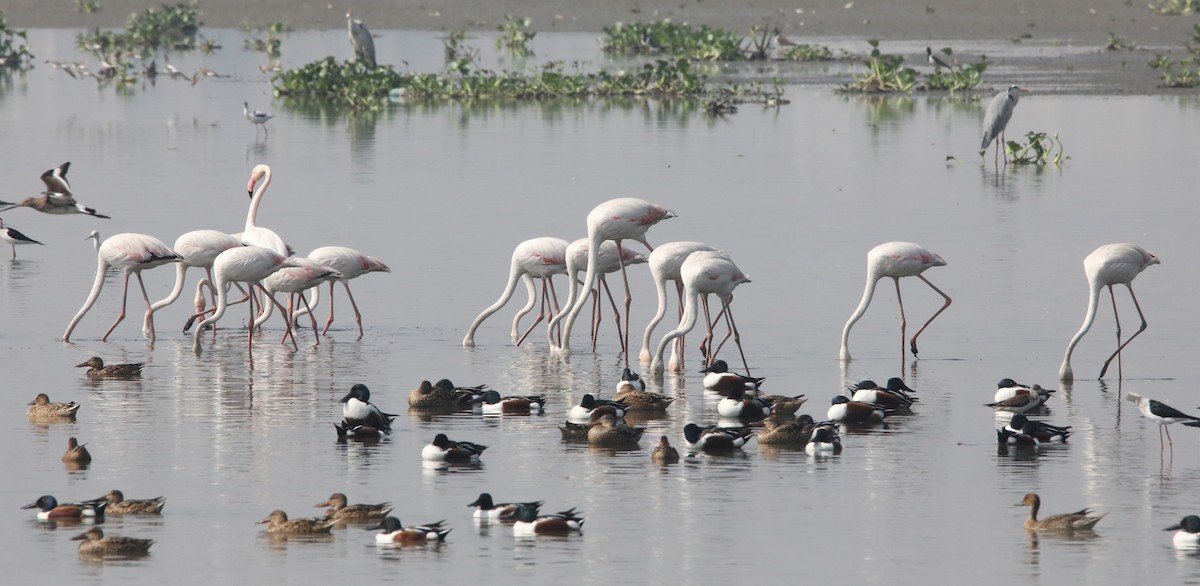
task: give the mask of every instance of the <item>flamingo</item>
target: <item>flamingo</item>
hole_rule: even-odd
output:
[[[328,281],[332,281],[343,277],[342,273],[330,267],[318,263],[306,258],[292,257],[291,261],[296,262],[296,266],[284,268],[273,273],[263,281],[263,286],[269,293],[284,292],[289,294],[288,308],[284,316],[290,325],[297,305],[293,300],[299,292],[299,302],[307,307],[308,303],[302,292]],[[266,306],[263,311],[253,323],[253,327],[257,328],[270,318],[273,306]],[[317,333],[317,325],[309,310],[315,336]],[[286,334],[281,343],[286,341]]]
[[[681,265],[692,252],[701,251],[712,251],[716,249],[706,244],[695,242],[684,241],[662,244],[649,255],[649,268],[656,285],[658,296],[658,310],[644,331],[643,344],[639,357],[641,363],[649,363],[652,358],[649,348],[652,334],[654,330],[664,317],[666,312],[666,281],[670,280],[675,282],[679,300],[679,311],[682,315],[683,301],[683,283],[680,273]],[[674,372],[682,361],[682,339],[675,346],[668,368]]]
[[[589,251],[585,281],[589,285],[596,278],[598,269],[596,262],[601,243],[608,240],[615,241],[620,258],[624,256],[621,246],[621,240],[630,239],[643,243],[649,251],[654,251],[645,236],[648,229],[659,222],[677,216],[673,211],[659,205],[637,198],[617,198],[598,205],[587,216]],[[566,318],[560,351],[564,357],[570,354],[569,339],[574,322],[586,301],[586,296],[579,295]],[[628,281],[623,262],[619,260],[625,291],[626,334],[628,332],[631,298]],[[627,335],[622,344],[623,349],[628,347]]]
[[[176,281],[171,293],[165,298],[152,304],[143,322],[143,335],[150,335],[153,315],[156,311],[172,304],[177,300],[182,292],[188,267],[203,268],[207,274],[209,286],[211,290],[212,275],[211,268],[216,257],[222,252],[231,248],[243,246],[243,242],[225,233],[214,230],[197,230],[185,233],[175,241],[173,249],[181,260],[176,266]],[[202,289],[198,286],[196,307],[197,313],[204,310]],[[215,299],[216,293],[214,289],[211,293]]]
[[[647,255],[617,248],[615,243],[606,241],[601,244],[595,260],[598,283],[596,287],[593,315],[593,350],[596,330],[599,324],[599,313],[598,306],[601,289],[608,290],[605,275],[621,270],[627,264],[640,264],[646,262]],[[566,303],[556,316],[548,322],[547,337],[550,347],[554,346],[553,333],[556,325],[565,317],[578,297],[586,298],[590,295],[579,291],[578,273],[586,268],[591,246],[587,238],[577,240],[566,248],[566,264],[569,287]],[[620,336],[620,314],[609,291],[609,298],[614,310]],[[592,282],[584,283],[585,291],[591,291]],[[622,258],[618,261],[618,250]]]
[[[4,226],[2,218],[0,221],[0,239],[8,242],[12,249],[12,260],[16,261],[16,256],[15,245],[27,245],[34,244],[43,245],[42,243],[30,238],[14,228]]]
[[[277,306],[277,301],[262,288],[261,281],[282,268],[299,266],[295,260],[258,246],[243,246],[229,249],[219,254],[214,261],[212,269],[215,276],[214,286],[217,291],[217,299],[213,315],[201,322],[195,333],[193,351],[197,354],[201,353],[200,337],[205,328],[216,323],[226,311],[228,290],[233,282],[246,282],[252,291],[255,286],[264,291],[265,298]],[[253,294],[250,303],[251,323],[255,318]],[[249,327],[248,351],[252,344],[254,328]],[[289,321],[285,336],[291,332]],[[281,313],[285,310],[280,306]]]
[[[274,231],[257,225],[256,218],[259,207],[272,178],[271,168],[265,164],[260,164],[253,167],[247,187],[247,191],[251,198],[251,202],[247,215],[244,231],[241,235],[241,239],[244,243],[266,248],[286,257],[291,254],[283,240]]]
[[[851,359],[848,348],[850,330],[866,311],[871,301],[878,281],[886,276],[892,278],[895,284],[900,307],[902,360],[904,356],[904,342],[906,323],[902,298],[900,293],[899,278],[916,276],[944,298],[945,303],[913,336],[910,343],[912,353],[917,356],[917,338],[933,320],[948,308],[952,301],[950,297],[935,286],[921,274],[929,268],[948,264],[940,256],[917,244],[905,242],[888,242],[877,246],[867,253],[867,276],[865,289],[861,302],[844,326],[841,343],[840,360],[847,361]]]
[[[1145,269],[1161,262],[1155,255],[1136,245],[1124,243],[1101,245],[1083,260],[1090,291],[1089,303],[1083,324],[1069,343],[1060,371],[1060,382],[1073,383],[1073,373],[1070,363],[1073,350],[1092,325],[1096,314],[1101,288],[1108,287],[1116,321],[1117,348],[1104,363],[1099,376],[1102,380],[1114,356],[1118,359],[1118,368],[1120,373],[1120,351],[1147,328],[1147,323],[1132,288],[1132,280]],[[1141,321],[1140,328],[1122,344],[1120,326],[1112,285],[1124,284],[1128,289]]]
[[[97,300],[104,284],[105,274],[110,267],[120,269],[124,272],[124,286],[122,296],[122,308],[116,320],[104,335],[101,340],[107,342],[107,338],[126,315],[126,304],[130,273],[135,274],[147,305],[147,318],[149,322],[151,339],[155,339],[150,304],[141,275],[141,271],[179,260],[179,256],[161,241],[148,235],[135,233],[123,233],[112,236],[100,243],[100,237],[98,231],[92,231],[88,238],[96,240],[97,246],[97,270],[95,280],[89,296],[82,307],[72,319],[63,335],[63,342],[69,342],[69,338],[75,327]]]
[[[342,282],[354,310],[360,333],[360,339],[364,334],[360,313],[349,287],[348,281],[371,272],[391,272],[389,267],[380,261],[351,248],[340,246],[325,246],[313,250],[306,258],[334,269],[341,273],[342,277],[334,280]],[[334,319],[333,301],[334,279],[329,282],[330,290],[330,314],[322,335],[326,334]],[[319,298],[319,290],[314,287],[312,306],[317,305]],[[293,319],[297,319],[311,310],[306,308],[297,311]]]
[[[704,294],[707,306],[707,296],[714,293],[720,298],[740,350],[740,337],[733,322],[729,304],[732,299],[732,292],[739,284],[751,282],[749,278],[737,267],[726,253],[719,251],[697,251],[688,256],[681,267],[680,273],[685,289],[684,315],[676,329],[668,333],[660,340],[652,360],[651,368],[654,373],[661,375],[663,371],[663,355],[666,347],[675,339],[691,331],[696,324],[698,297]]]
[[[0,205],[8,205],[0,211],[6,211],[19,207],[29,207],[41,212],[55,215],[72,214],[84,214],[106,219],[110,219],[108,215],[99,214],[96,210],[77,203],[66,177],[71,162],[66,162],[59,166],[45,172],[40,176],[47,190],[38,196],[27,198],[18,203],[0,202]]]
[[[569,244],[566,240],[553,237],[539,237],[521,242],[513,251],[508,282],[499,299],[492,305],[479,314],[471,324],[462,342],[463,347],[475,347],[474,334],[483,321],[502,308],[511,298],[515,291],[518,279],[525,282],[529,295],[529,301],[514,317],[511,334],[513,341],[519,345],[525,336],[518,336],[519,320],[531,311],[537,300],[537,291],[533,282],[534,277],[540,279],[542,301],[539,315],[526,334],[551,313],[559,311],[557,297],[554,291],[552,276],[566,273],[566,250]],[[553,300],[553,308],[547,299],[547,287]]]

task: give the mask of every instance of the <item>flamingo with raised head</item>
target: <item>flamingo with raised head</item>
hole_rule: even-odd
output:
[[[252,293],[255,287],[263,291],[265,299],[276,305],[279,303],[262,286],[261,281],[280,269],[298,265],[294,260],[259,246],[245,246],[228,249],[217,256],[212,267],[215,278],[214,286],[217,291],[217,299],[213,315],[202,321],[195,332],[193,351],[199,355],[201,351],[200,336],[205,329],[219,321],[226,311],[228,291],[232,283],[237,282],[247,283]],[[250,323],[256,318],[254,295],[250,295]],[[253,341],[254,328],[249,326],[248,351]],[[291,333],[290,321],[284,336]],[[280,306],[281,313],[286,311]]]
[[[307,258],[291,257],[296,266],[282,268],[264,279],[263,286],[271,294],[278,292],[287,293],[289,297],[287,311],[284,316],[288,324],[292,324],[295,311],[301,303],[308,308],[308,303],[303,293],[307,289],[314,288],[327,281],[340,279],[343,275],[335,269],[318,263]],[[269,319],[272,313],[272,306],[266,306],[254,322],[254,327],[258,328]],[[309,314],[315,336],[318,335],[316,320],[312,316],[310,307]],[[286,341],[286,333],[281,343]],[[295,298],[299,294],[298,302]]]
[[[914,356],[918,354],[917,339],[933,320],[948,308],[953,300],[921,274],[929,268],[948,264],[942,257],[919,245],[907,242],[889,242],[878,245],[867,253],[867,276],[865,290],[859,305],[846,323],[842,334],[840,356],[840,360],[850,360],[848,341],[851,328],[865,313],[870,304],[879,279],[887,277],[894,280],[900,308],[902,361],[905,355],[904,341],[906,333],[906,323],[902,297],[900,291],[899,278],[916,276],[944,298],[944,304],[914,335],[909,343]]]
[[[188,268],[195,267],[206,271],[210,290],[213,278],[211,268],[217,256],[222,252],[231,248],[243,246],[243,242],[225,233],[214,230],[194,230],[186,233],[177,238],[172,249],[180,258],[180,262],[176,265],[176,279],[173,289],[167,297],[152,304],[143,322],[143,335],[150,335],[153,313],[174,303],[182,293]],[[198,285],[196,308],[198,313],[203,311],[203,290]],[[216,292],[212,289],[212,296],[215,302]]]
[[[662,220],[677,217],[674,212],[662,206],[637,198],[617,198],[598,205],[587,216],[589,251],[586,275],[584,281],[590,285],[599,273],[596,261],[601,242],[614,240],[620,257],[624,256],[621,245],[622,241],[628,239],[640,242],[649,250],[654,251],[645,236],[648,229]],[[558,349],[564,357],[570,354],[569,339],[574,322],[586,301],[586,296],[580,294],[570,309],[563,327],[562,344]],[[620,268],[625,288],[625,313],[626,317],[625,332],[628,333],[631,298],[624,263],[619,260]],[[628,348],[627,334],[622,343],[622,348]],[[625,358],[628,363],[628,351]]]
[[[141,275],[141,271],[180,260],[177,254],[158,239],[144,234],[132,233],[123,233],[112,236],[100,243],[100,237],[98,231],[92,231],[88,238],[93,239],[97,242],[97,271],[93,286],[85,303],[73,318],[64,332],[63,341],[69,343],[69,338],[75,327],[97,300],[104,284],[105,274],[110,267],[124,271],[124,284],[121,310],[117,318],[101,339],[104,342],[118,324],[123,320],[126,314],[126,303],[130,274],[135,274],[147,306],[147,317],[149,321],[151,340],[155,339],[150,303]]]
[[[565,239],[551,237],[540,237],[521,242],[514,250],[511,258],[510,271],[506,286],[498,300],[478,315],[470,326],[462,342],[463,347],[475,347],[474,336],[477,329],[485,320],[505,306],[514,294],[518,281],[524,281],[529,294],[529,300],[514,317],[511,334],[513,341],[519,344],[538,323],[559,311],[557,297],[553,285],[552,276],[566,273],[566,251],[569,244]],[[531,312],[539,297],[534,282],[535,278],[541,280],[541,308],[537,318],[524,335],[519,335],[519,322],[527,314]]]
[[[272,178],[271,168],[265,164],[260,164],[253,167],[247,187],[247,191],[252,200],[247,213],[244,231],[240,236],[242,242],[271,250],[283,256],[290,256],[290,251],[280,236],[271,229],[258,226],[257,221],[257,214],[263,198]]]
[[[648,262],[651,274],[655,282],[658,298],[658,309],[646,328],[643,338],[643,345],[639,355],[640,362],[647,363],[652,360],[650,345],[653,331],[665,316],[667,300],[666,291],[666,281],[675,281],[679,304],[678,312],[681,319],[684,302],[683,296],[684,288],[680,272],[683,263],[692,252],[717,250],[713,247],[700,242],[682,241],[668,243],[658,246],[649,256]],[[667,368],[674,372],[682,362],[683,348],[683,339],[681,336],[676,342]]]
[[[750,279],[737,267],[727,254],[721,251],[695,251],[682,264],[680,272],[685,288],[684,314],[677,328],[668,333],[660,340],[652,360],[651,369],[656,374],[661,374],[664,370],[663,355],[667,346],[675,339],[691,331],[694,327],[697,320],[699,298],[703,295],[707,306],[707,296],[714,294],[720,299],[738,347],[741,352],[740,339],[730,309],[733,290],[742,283],[749,283]],[[711,337],[711,327],[707,335]]]
[[[1060,382],[1073,383],[1073,373],[1070,363],[1073,350],[1093,324],[1097,311],[1100,292],[1104,287],[1108,288],[1112,302],[1116,324],[1117,348],[1104,363],[1099,378],[1103,378],[1113,358],[1118,358],[1119,377],[1121,373],[1120,351],[1147,328],[1147,324],[1131,284],[1133,279],[1151,265],[1161,264],[1155,255],[1136,245],[1125,243],[1101,245],[1084,259],[1084,267],[1089,286],[1089,302],[1082,326],[1070,341],[1060,368]],[[1112,285],[1123,284],[1128,289],[1141,321],[1139,329],[1127,340],[1122,343],[1120,325]]]
[[[361,338],[364,334],[361,316],[350,289],[348,281],[371,272],[391,272],[387,265],[354,249],[342,246],[325,246],[313,250],[306,258],[341,272],[342,278],[329,281],[330,311],[328,320],[321,334],[325,336],[334,320],[333,295],[335,281],[342,282],[354,310]],[[313,295],[310,305],[315,307],[319,300],[319,288],[314,288]],[[297,319],[310,311],[307,307],[296,311],[293,319]]]
[[[599,302],[602,291],[608,292],[608,296],[614,311],[619,339],[624,339],[621,335],[620,312],[608,288],[605,275],[621,270],[624,265],[645,263],[648,255],[618,248],[614,242],[606,241],[601,244],[596,259],[596,286],[593,305],[592,344],[593,350],[600,320]],[[569,287],[567,299],[562,309],[548,323],[547,336],[548,342],[553,349],[555,344],[553,333],[557,324],[565,317],[578,297],[586,298],[591,295],[592,282],[584,284],[584,292],[580,292],[579,272],[586,269],[591,246],[588,239],[584,238],[571,243],[566,250],[566,264]],[[619,261],[618,252],[622,255]]]

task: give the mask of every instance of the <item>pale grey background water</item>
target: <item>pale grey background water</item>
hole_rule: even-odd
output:
[[[1200,509],[1191,493],[1200,471],[1196,431],[1177,426],[1174,459],[1159,463],[1155,427],[1118,396],[1132,390],[1195,412],[1196,286],[1194,167],[1200,104],[1194,97],[1119,98],[1027,95],[1018,106],[1009,137],[1037,129],[1061,134],[1071,160],[1060,168],[995,171],[976,157],[981,106],[921,97],[875,100],[837,95],[822,85],[791,88],[792,105],[775,110],[750,105],[724,119],[654,103],[400,107],[371,120],[319,117],[274,103],[257,54],[240,52],[240,32],[216,31],[226,49],[212,56],[175,56],[184,71],[201,64],[235,76],[192,86],[168,80],[122,95],[41,65],[0,85],[0,138],[5,201],[37,194],[40,172],[69,159],[77,198],[113,220],[8,211],[4,221],[47,245],[18,249],[19,261],[0,261],[0,360],[5,382],[0,518],[6,574],[20,580],[339,581],[388,576],[454,582],[490,577],[599,582],[703,583],[746,578],[911,583],[967,574],[979,583],[1182,583],[1200,579],[1200,560],[1173,552],[1164,527]],[[613,453],[560,443],[556,424],[584,392],[610,393],[622,365],[612,330],[605,329],[594,355],[577,329],[569,362],[547,354],[541,329],[520,349],[507,336],[520,296],[479,330],[475,350],[459,347],[466,326],[500,293],[513,245],[532,236],[582,237],[586,213],[600,201],[635,195],[672,207],[680,216],[650,230],[651,243],[698,239],[727,249],[754,282],[738,289],[735,308],[751,367],[771,393],[806,393],[817,418],[844,382],[903,374],[922,399],[913,415],[867,433],[847,433],[845,453],[827,460],[752,445],[734,458],[699,457],[665,469],[649,464],[649,450],[662,432],[679,445],[684,423],[715,420],[715,398],[702,392],[695,365],[662,389],[681,398],[665,419],[651,420],[643,450]],[[233,308],[199,358],[178,329],[191,305],[182,301],[159,314],[159,342],[152,347],[141,336],[135,295],[130,316],[105,344],[98,341],[118,309],[119,280],[113,278],[68,345],[56,340],[90,288],[96,260],[86,233],[146,232],[169,242],[192,229],[241,230],[248,200],[243,190],[252,165],[266,162],[276,174],[258,217],[303,253],[329,243],[352,246],[387,262],[394,270],[352,282],[368,333],[359,341],[343,293],[333,333],[316,348],[307,332],[298,353],[277,344],[277,325],[246,359],[242,307]],[[1067,446],[998,456],[989,401],[998,378],[1053,386],[1063,349],[1083,317],[1086,289],[1080,260],[1100,243],[1140,243],[1163,259],[1134,283],[1151,326],[1125,353],[1125,382],[1092,380],[1114,343],[1107,309],[1075,353],[1077,383],[1051,400],[1049,420],[1078,430]],[[922,337],[922,361],[899,365],[895,300],[886,283],[850,341],[855,360],[844,367],[836,358],[841,327],[861,295],[865,252],[886,240],[914,240],[945,256],[950,265],[927,272],[956,302]],[[509,392],[550,394],[545,417],[400,416],[396,433],[378,445],[337,444],[332,428],[349,385],[365,382],[383,409],[406,413],[405,395],[421,380],[445,378]],[[378,551],[369,532],[351,528],[320,542],[273,542],[253,523],[278,507],[300,517],[335,490],[357,502],[391,501],[406,524],[445,519],[455,530],[442,548]],[[96,497],[113,487],[132,498],[169,497],[162,519],[110,518],[105,532],[157,539],[148,559],[97,565],[75,559],[75,528],[46,529],[19,507],[47,493],[64,500]],[[546,510],[579,507],[588,518],[582,537],[515,542],[507,528],[475,529],[466,505],[484,490],[503,500],[547,500]],[[1027,538],[1016,502],[1028,490],[1042,493],[1047,514],[1091,506],[1108,514],[1094,539]],[[437,432],[490,445],[479,469],[423,470],[419,449]],[[436,69],[442,52],[433,35],[388,33],[378,41],[382,61],[409,60],[417,70]],[[89,382],[73,365],[90,356],[148,363],[140,382]],[[26,422],[23,405],[38,393],[83,404],[77,423],[43,426]],[[345,51],[343,33],[293,35],[284,44],[287,65]],[[589,37],[539,35],[539,58],[599,59]],[[73,31],[30,31],[39,59],[73,59]],[[654,309],[648,271],[633,268],[635,339]],[[912,323],[921,323],[940,299],[911,278],[903,283]],[[70,435],[88,443],[96,459],[87,471],[67,472],[58,460]],[[276,114],[266,141],[240,116],[242,100]],[[165,296],[174,275],[161,268],[145,274],[153,298]],[[1117,291],[1127,333],[1137,326],[1132,304]],[[989,79],[997,88],[1023,79]]]

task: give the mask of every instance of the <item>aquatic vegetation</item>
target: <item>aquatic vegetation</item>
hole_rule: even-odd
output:
[[[338,62],[331,56],[323,60],[310,63],[302,67],[277,74],[272,78],[273,90],[275,97],[302,97],[329,100],[343,104],[353,109],[377,109],[386,104],[389,91],[402,83],[402,77],[389,65],[382,65],[372,68],[361,60]]]
[[[1200,72],[1197,68],[1197,54],[1193,52],[1191,56],[1175,61],[1163,55],[1158,55],[1148,64],[1152,68],[1160,70],[1160,86],[1175,88],[1191,88],[1200,86]]]
[[[75,6],[74,11],[80,13],[89,14],[99,12],[102,7],[100,3],[94,0],[75,0]]]
[[[291,31],[291,27],[282,22],[276,21],[265,27],[256,29],[259,31],[265,31],[267,35],[265,39],[257,36],[248,37],[244,42],[244,49],[247,50],[266,53],[269,58],[274,59],[281,57],[281,48],[282,40],[281,36]]]
[[[497,27],[502,35],[496,39],[496,49],[506,48],[515,55],[524,56],[532,54],[529,44],[537,34],[529,28],[533,22],[529,17],[518,18],[505,14],[505,22]]]
[[[8,26],[2,9],[0,12],[0,67],[21,67],[27,64],[33,57],[29,50],[27,42],[27,31],[13,29]]]
[[[1108,32],[1108,40],[1105,46],[1106,51],[1116,51],[1125,50],[1130,51],[1136,49],[1136,44],[1124,37],[1114,34],[1116,33]]]
[[[978,62],[959,65],[948,69],[939,68],[927,76],[924,88],[930,90],[947,90],[951,92],[975,89],[982,82],[982,75],[988,66],[986,56],[982,56]]]
[[[1192,14],[1200,11],[1200,7],[1195,0],[1166,0],[1159,4],[1147,4],[1150,11],[1165,15],[1173,15]]]
[[[701,26],[697,29],[686,23],[677,24],[665,19],[657,22],[641,23],[619,23],[603,28],[604,37],[600,39],[604,53],[630,55],[651,55],[664,54],[672,57],[714,61],[720,60],[731,61],[747,60],[747,55],[743,48],[743,39],[738,33]]]
[[[825,61],[847,59],[852,57],[849,53],[843,50],[836,54],[828,47],[820,45],[808,44],[798,44],[787,47],[779,53],[779,59],[786,61],[798,61],[802,62]]]
[[[199,12],[194,2],[148,8],[143,12],[131,14],[126,23],[126,32],[101,31],[97,28],[76,34],[76,44],[81,50],[108,53],[114,51],[190,50],[196,48],[196,37],[200,27]]]
[[[447,36],[442,39],[445,52],[445,60],[448,63],[461,59],[467,59],[473,62],[477,62],[480,55],[480,50],[465,44],[467,38],[465,30],[452,30],[447,32]]]
[[[1038,167],[1043,167],[1048,164],[1058,165],[1070,157],[1064,157],[1063,146],[1057,134],[1051,136],[1044,132],[1031,131],[1026,134],[1026,145],[1016,141],[1007,141],[1005,148],[1011,165],[1034,165]]]
[[[904,59],[903,55],[884,54],[879,49],[879,41],[873,39],[868,41],[872,49],[865,63],[868,69],[866,73],[854,75],[852,81],[839,87],[839,90],[847,92],[877,93],[890,92],[910,92],[916,86],[917,72],[911,68],[904,66]]]

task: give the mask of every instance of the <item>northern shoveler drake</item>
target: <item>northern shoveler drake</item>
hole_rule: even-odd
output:
[[[74,418],[81,405],[74,402],[67,403],[57,402],[51,402],[47,394],[41,393],[36,396],[35,400],[28,403],[27,417],[32,419],[53,418]]]
[[[567,534],[573,532],[580,532],[585,520],[578,515],[582,514],[573,508],[553,514],[545,515],[539,515],[539,508],[525,506],[519,508],[516,514],[516,521],[514,525],[514,535]]]
[[[852,387],[853,395],[851,400],[861,402],[874,404],[885,409],[898,410],[910,408],[917,399],[906,394],[911,390],[898,378],[892,378],[889,382],[889,386],[895,383],[896,389],[880,387],[872,380],[861,381]]]
[[[573,443],[582,443],[587,442],[587,438],[591,423],[575,423],[567,421],[559,426],[561,434],[562,441]]]
[[[843,395],[833,397],[831,406],[827,412],[827,419],[837,422],[867,424],[881,423],[885,417],[885,410],[875,404],[854,401]]]
[[[806,414],[801,415],[798,419],[773,410],[772,415],[764,419],[764,427],[758,436],[759,445],[787,445],[800,447],[807,444],[815,427],[815,423],[812,417]]]
[[[759,421],[765,418],[771,411],[770,403],[758,397],[747,396],[743,388],[734,387],[730,389],[726,397],[721,399],[717,405],[718,414],[723,417],[736,418],[748,421]]]
[[[513,396],[503,397],[496,391],[489,390],[483,392],[476,402],[480,404],[483,413],[500,414],[541,414],[546,400],[546,395],[528,396]]]
[[[620,379],[616,386],[615,392],[619,394],[624,390],[645,391],[645,381],[636,373],[632,372],[629,367],[624,368]]]
[[[346,396],[338,400],[343,404],[343,415],[344,421],[348,426],[365,425],[377,429],[386,433],[390,431],[392,421],[397,415],[384,413],[380,409],[370,402],[370,392],[367,386],[363,384],[354,384]]]
[[[755,378],[728,371],[728,364],[723,360],[718,359],[707,367],[698,371],[705,374],[703,385],[705,389],[716,391],[721,394],[725,394],[734,388],[755,391],[766,378]]]
[[[445,434],[438,433],[432,443],[424,447],[422,451],[422,458],[426,461],[467,462],[477,461],[487,446],[464,441],[458,442],[449,440]]]
[[[61,459],[65,463],[79,463],[77,464],[90,463],[93,458],[86,448],[86,444],[79,444],[75,437],[70,437],[68,441],[68,449]]]
[[[103,360],[99,357],[94,356],[81,363],[76,365],[77,368],[82,367],[88,367],[87,376],[91,378],[123,378],[140,377],[144,363],[137,363],[117,364],[105,366]]]
[[[613,447],[636,447],[646,429],[641,427],[631,427],[611,414],[605,414],[589,426],[587,438],[590,445]]]
[[[104,500],[108,503],[105,511],[107,515],[117,516],[128,515],[154,515],[161,514],[166,502],[165,497],[158,497],[150,499],[125,499],[121,490],[112,489],[98,500]]]
[[[807,400],[806,396],[802,394],[797,396],[774,395],[767,395],[759,397],[770,404],[772,412],[778,413],[782,416],[793,417],[799,409]]]
[[[349,439],[370,440],[378,440],[390,430],[383,430],[367,425],[350,425],[343,421],[334,424],[339,440]]]
[[[266,531],[270,534],[314,534],[329,533],[337,521],[329,518],[302,518],[289,520],[288,516],[283,510],[275,510],[267,517],[257,522],[257,524],[267,524]]]
[[[842,450],[842,445],[837,425],[832,422],[822,422],[815,425],[814,429],[809,441],[805,447],[806,452],[810,454],[825,454],[830,453],[839,454]]]
[[[44,495],[31,504],[23,506],[22,509],[39,509],[37,520],[79,520],[85,518],[94,518],[99,519],[103,518],[107,502],[103,500],[88,501],[60,504],[52,495]]]
[[[376,534],[375,539],[376,544],[412,544],[444,541],[446,536],[452,530],[443,528],[444,521],[440,521],[417,526],[403,527],[399,519],[395,517],[385,517],[380,524],[372,529],[381,529],[381,533]]]
[[[519,503],[494,503],[490,493],[481,493],[477,500],[467,505],[475,508],[474,519],[490,521],[515,521],[517,512],[520,507],[531,507],[536,509],[543,505],[543,501],[538,501]]]
[[[1160,453],[1163,447],[1162,437],[1167,425],[1178,422],[1185,422],[1186,425],[1200,426],[1200,418],[1186,414],[1166,404],[1153,399],[1146,398],[1132,392],[1126,393],[1126,399],[1137,404],[1139,411],[1146,417],[1158,424],[1160,440]],[[1170,437],[1169,430],[1166,430],[1167,439],[1173,449],[1173,443]]]
[[[614,395],[614,400],[625,404],[627,412],[664,412],[675,399],[659,394],[635,389],[631,387],[627,387]]]
[[[331,507],[325,511],[325,517],[338,522],[375,522],[380,520],[388,514],[393,508],[388,502],[376,504],[348,504],[348,499],[344,493],[333,493],[327,500],[313,506],[318,507]]]
[[[1029,420],[1025,415],[1017,413],[1013,415],[1007,427],[1010,431],[1019,432],[1034,437],[1040,442],[1065,442],[1071,433],[1070,426],[1057,426],[1038,421]]]
[[[473,399],[486,390],[486,385],[475,387],[460,388],[456,387],[447,379],[441,379],[435,386],[426,380],[421,382],[419,386],[409,393],[408,399],[410,408],[417,409],[459,409],[470,408]]]
[[[102,530],[98,527],[92,527],[87,531],[70,539],[81,542],[78,548],[79,554],[85,556],[140,556],[149,554],[149,549],[155,542],[154,540],[119,536],[105,536]]]
[[[1006,426],[996,430],[998,443],[1004,446],[1033,447],[1039,447],[1041,442],[1034,436],[1026,434],[1024,432],[1012,429]]]
[[[1045,403],[1055,391],[1041,388],[1038,384],[1030,387],[1016,383],[1011,379],[1005,378],[998,383],[993,402],[986,405],[995,409],[1017,413],[1024,413]]]
[[[679,462],[680,457],[678,451],[670,444],[666,435],[661,436],[659,445],[652,451],[651,456],[652,461],[659,464],[667,464]]]
[[[733,428],[725,428],[714,426],[702,427],[693,423],[688,423],[683,430],[686,444],[688,448],[706,451],[728,451],[743,447],[753,436],[753,432],[747,429]]]
[[[585,394],[578,405],[573,406],[568,412],[567,416],[567,420],[574,423],[591,422],[593,413],[600,407],[608,407],[608,409],[602,409],[600,415],[607,414],[611,414],[621,419],[625,414],[627,410],[625,403],[619,400],[609,400],[597,399],[591,394]]]
[[[1200,516],[1193,515],[1189,515],[1182,518],[1180,522],[1164,529],[1164,531],[1176,531],[1173,537],[1173,543],[1175,547],[1190,549],[1200,548]]]
[[[1106,515],[1091,516],[1090,510],[1086,508],[1076,512],[1056,515],[1040,520],[1037,517],[1040,505],[1040,497],[1035,493],[1028,493],[1017,506],[1030,506],[1030,513],[1024,524],[1025,529],[1031,531],[1078,531],[1091,530]]]

